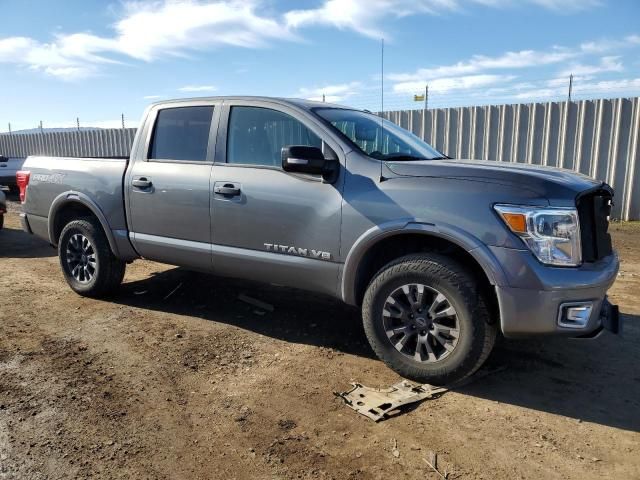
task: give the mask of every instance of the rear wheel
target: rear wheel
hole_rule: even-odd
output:
[[[491,321],[483,297],[479,294],[474,277],[456,262],[444,256],[433,254],[406,256],[387,265],[374,277],[365,294],[363,305],[363,321],[366,334],[372,347],[380,359],[402,376],[422,383],[447,384],[460,380],[476,371],[487,358],[494,344],[497,328]]]
[[[65,279],[74,291],[83,296],[100,297],[111,293],[121,284],[126,268],[126,263],[116,258],[111,251],[105,234],[99,222],[92,218],[71,221],[62,230],[59,241],[58,250],[60,263]]]

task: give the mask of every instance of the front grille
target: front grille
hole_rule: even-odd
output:
[[[577,199],[577,206],[580,223],[583,262],[594,262],[603,258],[611,254],[612,250],[611,238],[608,232],[609,220],[612,204],[612,192],[608,187],[583,194]]]

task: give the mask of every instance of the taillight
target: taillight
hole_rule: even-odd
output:
[[[21,203],[24,203],[26,199],[26,190],[29,183],[30,177],[30,171],[18,171],[16,174],[16,178],[17,184],[19,188],[19,194]]]

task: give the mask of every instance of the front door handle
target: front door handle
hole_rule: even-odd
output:
[[[218,185],[214,186],[214,194],[217,194],[227,196],[236,196],[240,195],[241,191],[239,187],[230,183],[226,183],[222,185]]]
[[[146,189],[151,188],[152,184],[151,180],[145,177],[137,177],[139,178],[134,178],[132,181],[132,186],[138,188],[142,189]]]

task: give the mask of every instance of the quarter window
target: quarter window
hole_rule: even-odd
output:
[[[153,135],[149,158],[154,159],[192,161],[206,161],[209,136],[213,111],[213,106],[200,106],[196,107],[185,107],[162,109],[158,113]]]
[[[274,110],[265,108],[237,106],[231,108],[229,120],[227,150],[227,163],[272,166],[281,166],[281,149],[286,146],[297,145],[312,146],[320,148],[322,144],[321,139],[299,121],[287,114]]]

